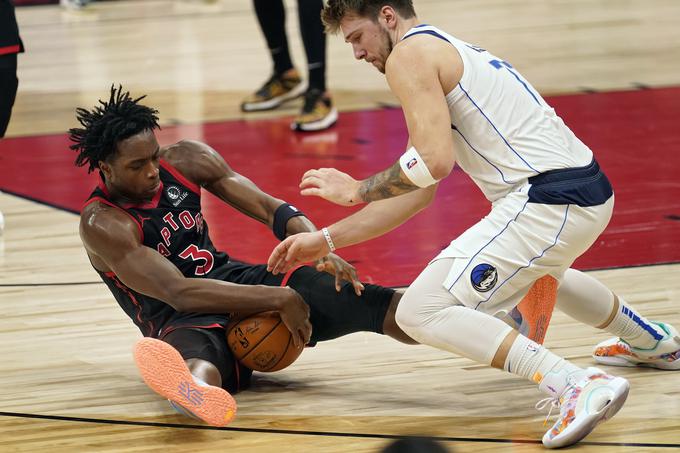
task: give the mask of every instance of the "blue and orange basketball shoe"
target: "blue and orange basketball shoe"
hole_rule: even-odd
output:
[[[652,322],[665,332],[665,336],[657,342],[654,348],[648,349],[635,348],[620,338],[612,338],[598,344],[594,349],[593,356],[598,363],[607,365],[633,367],[635,366],[650,367],[665,370],[680,370],[680,337],[675,329],[670,325],[659,322]]]

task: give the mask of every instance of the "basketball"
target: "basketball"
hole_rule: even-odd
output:
[[[295,347],[292,336],[290,332],[277,313],[273,312],[263,312],[239,320],[230,326],[227,335],[227,342],[236,359],[245,366],[253,370],[263,372],[274,372],[285,368],[294,362],[302,352],[304,346]]]

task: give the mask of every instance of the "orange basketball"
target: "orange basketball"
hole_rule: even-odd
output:
[[[287,367],[297,359],[303,350],[303,345],[296,348],[293,342],[292,335],[277,313],[273,312],[263,312],[240,320],[231,325],[227,334],[227,342],[235,357],[245,366],[255,371],[268,372],[278,371]]]

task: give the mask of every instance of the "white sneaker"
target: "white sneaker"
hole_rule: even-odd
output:
[[[554,383],[558,380],[564,379],[563,372],[552,375],[547,375],[540,384],[539,389],[554,395],[541,401],[535,406],[540,410],[550,403],[552,408],[560,407],[560,414],[558,419],[542,438],[543,445],[548,448],[558,448],[574,444],[588,435],[599,423],[607,420],[615,415],[623,405],[627,397],[629,389],[629,382],[623,378],[609,375],[596,368],[589,368],[578,378],[573,380],[569,377],[569,384],[561,395],[555,394]]]
[[[598,344],[593,351],[593,357],[598,363],[606,365],[634,367],[636,366],[649,367],[665,370],[680,370],[680,336],[673,326],[659,322],[652,322],[663,330],[666,334],[662,339],[658,341],[655,347],[650,349],[635,348],[620,338],[612,338]]]
[[[92,0],[60,0],[60,6],[61,6],[68,9],[78,10],[83,8]]]

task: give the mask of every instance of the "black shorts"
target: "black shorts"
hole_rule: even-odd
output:
[[[303,267],[292,273],[286,284],[297,291],[310,307],[310,321],[312,325],[312,334],[309,346],[355,332],[366,331],[382,334],[383,322],[395,291],[392,289],[366,283],[362,296],[356,296],[352,285],[346,281],[342,286],[340,293],[335,290],[335,277],[308,267]],[[205,314],[206,322],[189,326],[164,326],[164,334],[160,337],[177,349],[184,359],[197,358],[213,363],[221,373],[223,388],[232,393],[246,389],[249,384],[252,371],[237,363],[227,345],[225,326],[228,321],[228,316],[212,315]],[[244,284],[261,284],[271,286],[281,286],[284,276],[267,273],[265,265],[249,265],[234,263],[224,273],[225,281]]]

